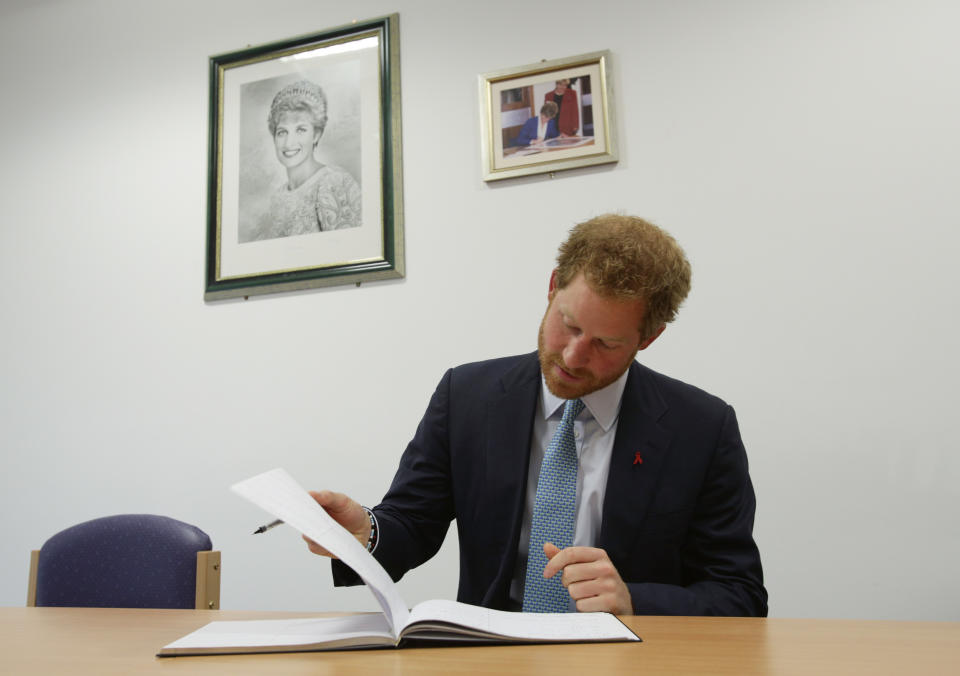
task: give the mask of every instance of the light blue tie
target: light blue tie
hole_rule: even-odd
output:
[[[561,421],[547,448],[541,465],[532,519],[523,602],[523,612],[567,612],[570,598],[561,581],[561,575],[557,574],[549,579],[543,578],[543,570],[548,560],[543,551],[543,543],[550,542],[562,549],[573,545],[578,463],[573,431],[574,421],[585,406],[581,399],[567,400]]]

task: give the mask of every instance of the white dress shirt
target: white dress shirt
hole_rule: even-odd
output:
[[[546,140],[546,136],[547,128],[549,124],[549,118],[546,122],[541,115],[538,121],[538,134],[537,138],[541,140]]]
[[[602,517],[603,502],[622,397],[628,374],[627,370],[619,379],[602,389],[581,397],[585,405],[584,409],[574,422],[574,436],[578,458],[578,465],[574,546],[595,546],[599,537]],[[524,512],[519,540],[517,561],[510,589],[511,607],[519,610],[522,606],[531,524],[541,464],[547,447],[560,422],[566,401],[551,393],[543,381],[537,413],[534,420]],[[576,610],[571,598],[570,611]]]

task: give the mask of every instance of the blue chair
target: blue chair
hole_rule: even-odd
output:
[[[27,606],[127,607],[132,608],[219,608],[220,568],[220,551],[212,551],[211,539],[197,527],[164,516],[137,514],[126,514],[99,518],[70,527],[52,536],[40,549],[32,552]]]

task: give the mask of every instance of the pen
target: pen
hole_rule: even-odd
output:
[[[275,527],[284,523],[284,520],[277,519],[267,524],[263,525],[256,529],[253,534],[258,534],[263,533]]]

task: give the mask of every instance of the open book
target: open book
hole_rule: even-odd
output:
[[[383,613],[316,618],[250,621],[215,621],[163,647],[157,655],[166,656],[266,652],[284,652],[383,647],[399,647],[408,642],[455,642],[526,643],[640,641],[638,637],[614,616],[606,613],[521,613],[498,611],[452,601],[438,600],[424,601],[409,611],[389,574],[359,542],[329,516],[284,469],[276,469],[233,485],[233,490],[321,545],[353,569],[364,581],[383,609]]]

